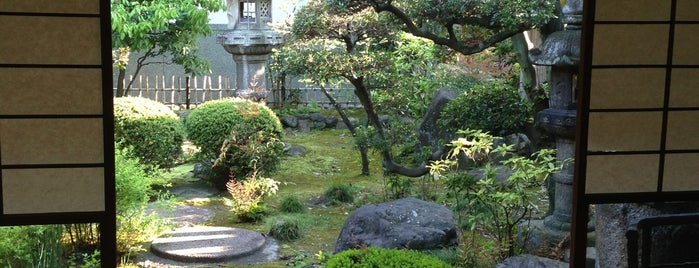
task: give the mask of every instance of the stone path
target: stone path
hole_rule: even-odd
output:
[[[205,207],[182,205],[177,205],[175,210],[162,209],[152,206],[151,211],[158,214],[162,217],[170,220],[176,225],[176,229],[157,238],[144,248],[150,248],[150,250],[135,257],[134,261],[138,266],[150,268],[181,267],[213,267],[223,264],[252,264],[277,260],[279,248],[276,242],[260,233],[244,229],[227,227],[201,226],[215,216],[215,212]],[[218,195],[220,191],[200,182],[195,182],[190,184],[173,187],[169,193],[186,200],[192,200],[211,197]]]

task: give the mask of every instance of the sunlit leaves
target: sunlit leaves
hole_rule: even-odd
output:
[[[168,54],[172,56],[173,62],[182,65],[187,73],[195,74],[201,74],[209,70],[209,66],[206,61],[195,56],[197,50],[196,41],[197,37],[211,34],[211,30],[208,24],[208,13],[223,9],[223,2],[218,0],[111,0],[112,38],[112,47],[117,48],[126,48],[134,52],[145,52],[150,57]]]

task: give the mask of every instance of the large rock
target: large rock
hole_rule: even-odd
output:
[[[434,249],[454,245],[457,240],[457,226],[452,212],[443,206],[413,198],[404,198],[393,202],[367,205],[360,207],[352,213],[344,224],[336,243],[335,253],[349,249],[367,246],[373,246],[385,248]]]
[[[457,137],[455,133],[441,128],[437,123],[441,116],[441,112],[446,106],[450,102],[459,96],[459,91],[456,90],[443,88],[436,93],[428,109],[423,117],[422,122],[417,129],[419,141],[421,147],[429,146],[433,148],[441,151],[443,144],[455,139]]]

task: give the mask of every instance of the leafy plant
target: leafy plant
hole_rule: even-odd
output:
[[[328,260],[326,266],[331,267],[397,267],[428,268],[451,267],[451,266],[437,259],[417,251],[378,248],[374,247],[369,247],[361,249],[347,250],[334,255]]]
[[[511,146],[501,146],[491,150],[494,137],[479,130],[467,130],[459,132],[465,136],[451,142],[452,149],[447,159],[436,161],[430,164],[431,173],[438,177],[446,176],[445,185],[456,201],[455,209],[463,227],[473,235],[480,234],[486,237],[494,238],[494,245],[481,245],[469,248],[491,247],[499,260],[517,253],[515,241],[518,227],[521,223],[526,222],[538,208],[534,202],[541,193],[543,183],[548,176],[561,168],[561,163],[557,163],[553,149],[543,149],[533,154],[530,158],[514,155],[507,159],[500,162],[503,167],[497,167],[490,158],[491,154],[503,156],[510,154]],[[446,172],[457,165],[456,158],[462,153],[479,163],[482,176],[477,176],[472,173]],[[513,172],[503,181],[498,181],[496,177],[498,168],[507,168]],[[474,250],[467,253],[467,259],[471,265],[475,265],[476,259]],[[472,238],[471,241],[486,241]]]
[[[323,251],[319,251],[313,256],[308,256],[304,252],[298,251],[294,251],[294,255],[289,257],[287,264],[287,266],[298,268],[313,267],[324,267],[325,263],[326,263],[330,256]]]
[[[178,116],[163,104],[149,99],[136,97],[123,97],[114,99],[115,138],[118,142],[118,147],[133,147],[132,153],[144,164],[156,167],[168,168],[173,167],[182,154],[182,146],[184,139],[184,129]]]
[[[95,268],[100,267],[101,263],[100,252],[99,250],[94,250],[91,254],[87,253],[76,254],[72,255],[68,258],[68,263],[69,267],[80,268]]]
[[[31,226],[22,226],[0,227],[0,267],[40,267],[44,268],[59,267],[63,266],[63,253],[61,240],[63,227],[60,225],[35,225]]]
[[[139,244],[147,241],[156,235],[164,231],[167,226],[161,219],[154,215],[148,215],[146,212],[146,207],[149,201],[154,197],[158,196],[157,192],[153,191],[152,186],[158,179],[153,174],[146,172],[146,167],[141,164],[137,158],[134,158],[130,150],[126,149],[116,149],[115,152],[116,203],[117,225],[117,250],[127,255],[136,251],[140,250]]]
[[[515,87],[500,81],[495,81],[474,86],[452,101],[448,103],[441,113],[441,119],[437,122],[441,126],[452,130],[467,129],[479,129],[490,133],[494,135],[505,135],[518,132],[531,117],[532,113],[532,109],[531,104],[522,100],[519,95]]]
[[[227,192],[231,195],[231,199],[224,199],[226,205],[231,206],[234,213],[237,217],[239,221],[248,222],[258,221],[267,214],[267,210],[263,201],[265,197],[276,194],[278,187],[278,182],[269,178],[258,178],[254,175],[244,180],[238,180],[232,179],[226,184]]]

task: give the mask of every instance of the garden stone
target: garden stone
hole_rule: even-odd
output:
[[[324,120],[320,121],[313,121],[313,129],[319,130],[323,130],[326,126],[326,125]]]
[[[520,255],[507,258],[501,263],[495,266],[498,268],[564,268],[568,267],[568,264],[560,261],[555,260],[532,255]]]
[[[308,114],[297,114],[296,116],[299,120],[302,119],[310,119],[310,115]]]
[[[311,121],[318,122],[324,122],[325,118],[321,113],[312,113],[314,114],[310,114],[309,118],[310,116]]]
[[[294,128],[298,127],[299,121],[298,123],[298,118],[294,116],[284,116],[280,118],[281,123],[286,127]]]
[[[379,115],[379,121],[382,125],[386,126],[390,118],[389,116],[385,115]]]
[[[534,150],[532,143],[526,134],[520,133],[516,133],[505,136],[501,139],[494,141],[493,147],[496,148],[503,143],[506,145],[513,145],[513,150],[518,154],[528,156],[532,154]]]
[[[331,128],[336,126],[339,120],[338,118],[333,116],[330,116],[325,118],[325,123],[327,128]]]
[[[348,126],[343,122],[345,121],[341,121],[336,125],[336,129],[340,130],[344,130],[348,129]],[[356,126],[359,121],[357,118],[353,117],[348,117],[349,122],[353,125]]]
[[[438,204],[424,201],[414,198],[404,198],[393,202],[365,205],[352,212],[344,224],[336,243],[335,253],[350,249],[371,246],[386,248],[415,249],[420,250],[444,248],[455,244],[457,239],[457,226],[452,211],[445,207]]]
[[[303,133],[306,133],[311,131],[312,122],[308,119],[299,119],[298,122],[298,130]]]
[[[287,150],[285,151],[285,155],[292,156],[301,156],[305,155],[306,151],[306,148],[302,146],[292,146]]]
[[[194,166],[192,171],[191,172],[193,173],[193,177],[202,179],[206,179],[208,176],[210,172],[211,168],[211,164],[210,164],[203,162],[196,162]]]

